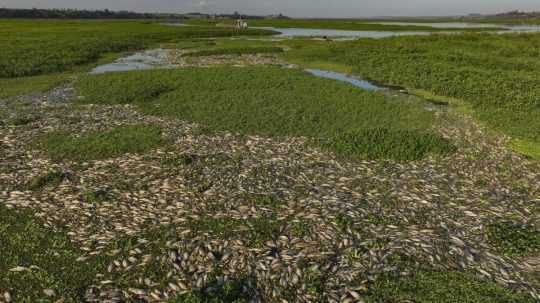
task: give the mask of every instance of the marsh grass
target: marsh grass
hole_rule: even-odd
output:
[[[534,142],[527,140],[517,139],[513,139],[509,144],[510,147],[514,150],[524,155],[537,160],[540,160],[540,143]]]
[[[35,177],[30,180],[27,186],[27,188],[34,191],[39,190],[46,188],[54,188],[58,186],[67,178],[68,178],[68,174],[64,172],[58,171],[51,171]]]
[[[111,194],[109,193],[105,190],[101,189],[102,190],[89,190],[85,191],[82,195],[85,202],[93,204],[97,204],[105,202],[111,200]]]
[[[370,303],[408,302],[425,303],[476,303],[480,302],[503,303],[533,303],[534,299],[525,294],[515,293],[495,283],[482,281],[476,278],[473,274],[464,272],[452,271],[437,271],[424,269],[417,272],[411,276],[405,277],[386,276],[374,282],[370,287],[365,300]]]
[[[24,116],[20,116],[12,119],[8,121],[8,125],[17,126],[24,126],[37,121],[40,120],[40,117],[36,115],[26,115]]]
[[[255,205],[260,206],[275,208],[277,208],[281,206],[284,202],[274,195],[255,195],[252,199]]]
[[[217,284],[214,286],[209,285],[209,291],[197,291],[181,295],[167,301],[167,303],[246,303],[250,302],[250,297],[244,293],[243,288],[244,284],[243,281],[230,281],[220,285]]]
[[[145,125],[129,125],[120,127],[107,131],[96,131],[85,133],[78,137],[66,132],[53,132],[42,135],[37,141],[37,146],[43,150],[51,158],[57,160],[69,160],[82,161],[103,159],[117,157],[127,153],[141,153],[160,146],[167,143],[167,139],[163,138],[160,127]]]
[[[62,72],[87,63],[94,62],[105,54],[146,48],[163,43],[175,42],[185,39],[208,37],[228,37],[240,35],[267,35],[273,32],[261,30],[250,30],[239,32],[227,28],[207,27],[176,27],[138,21],[90,21],[68,20],[55,21],[41,20],[0,20],[0,45],[2,52],[0,59],[0,78],[9,78]],[[46,87],[58,80],[51,76],[32,83],[40,88]]]
[[[232,239],[242,234],[246,236],[248,240],[248,246],[259,248],[263,246],[265,242],[275,239],[279,236],[282,229],[282,223],[274,218],[267,218],[263,217],[257,218],[249,218],[244,220],[229,218],[216,218],[206,217],[190,222],[189,225],[197,234],[208,234],[221,239]]]
[[[10,292],[14,302],[45,302],[43,289],[52,289],[65,298],[65,302],[83,302],[86,289],[92,282],[96,274],[103,265],[99,259],[84,263],[75,260],[84,254],[70,240],[66,233],[62,231],[54,232],[44,227],[42,222],[29,211],[17,211],[11,210],[0,204],[0,258],[0,289]],[[23,267],[27,269],[20,271],[9,271],[17,267]]]
[[[496,222],[487,226],[487,234],[488,238],[493,245],[502,252],[511,256],[526,256],[533,255],[540,252],[540,231],[533,226],[525,226],[508,221],[504,221],[502,222]]]
[[[422,158],[431,153],[441,155],[446,155],[455,152],[456,148],[450,141],[439,136],[431,133],[415,130],[395,130],[383,128],[371,128],[369,129],[353,130],[346,133],[339,134],[333,138],[327,146],[344,156],[356,158],[377,159],[389,157],[396,160],[405,161],[417,160]]]
[[[426,111],[421,103],[389,97],[379,93],[367,92],[341,82],[317,78],[302,71],[268,67],[236,68],[228,67],[219,68],[148,71],[85,76],[75,85],[85,97],[83,103],[105,104],[134,103],[146,114],[172,117],[199,123],[213,130],[223,130],[249,135],[261,135],[277,137],[304,136],[323,141],[336,138],[329,148],[334,151],[355,157],[405,159],[416,159],[430,153],[445,154],[454,151],[453,146],[437,134],[429,131],[434,123],[433,113]],[[360,131],[358,141],[381,144],[378,148],[353,147],[355,141],[344,135],[354,130],[386,129],[376,137]],[[399,151],[409,154],[398,155]]]
[[[361,39],[357,41],[307,45],[301,43],[297,45],[291,44],[292,49],[283,56],[302,62],[329,62],[334,64],[350,66],[356,74],[390,85],[401,86],[425,96],[440,101],[447,102],[466,112],[470,112],[489,126],[519,139],[540,142],[540,113],[538,97],[540,93],[540,79],[535,71],[540,67],[537,59],[540,42],[540,34],[502,35],[471,33],[460,35],[441,35],[398,37],[383,39]]]
[[[0,79],[0,98],[2,98],[14,96],[21,95],[32,92],[40,92],[49,90],[57,86],[68,79],[69,75],[67,73],[61,74],[57,74],[34,76],[28,77],[24,77],[9,79]]]

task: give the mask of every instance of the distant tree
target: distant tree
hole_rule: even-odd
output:
[[[84,10],[62,9],[39,9],[35,8],[29,9],[16,9],[0,8],[0,18],[44,18],[67,19],[149,19],[156,18],[163,19],[167,18],[168,19],[183,18],[183,16],[178,14],[160,14],[140,13],[125,11],[112,11],[108,9],[100,10]]]

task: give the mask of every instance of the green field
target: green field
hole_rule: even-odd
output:
[[[190,22],[204,26],[175,27],[140,21],[90,21],[0,20],[0,225],[0,302],[137,302],[216,303],[278,302],[455,303],[460,302],[533,303],[539,299],[540,164],[535,158],[540,154],[540,61],[540,34],[506,35],[475,33],[334,41],[307,38],[277,39],[263,30],[234,31],[205,20]],[[87,74],[94,66],[109,63],[136,50],[166,48],[171,68],[97,74]],[[264,26],[404,31],[424,31],[426,27],[374,25],[355,20],[259,20],[249,25]],[[319,68],[352,74],[384,84],[406,88],[410,95],[397,90],[367,91],[343,82],[316,77],[304,69]]]
[[[187,38],[204,37],[232,36],[236,34],[232,29],[197,27],[191,28],[167,26],[154,23],[136,22],[104,21],[32,21],[4,20],[0,29],[0,38],[3,44],[3,52],[0,61],[0,78],[17,77],[64,71],[79,65],[95,61],[107,53],[134,50],[157,46],[161,43],[172,42]],[[266,35],[272,32],[257,30],[251,30],[241,33],[248,35]]]
[[[431,113],[425,111],[422,104],[405,101],[393,100],[380,94],[363,92],[341,83],[319,79],[303,72],[264,67],[255,69],[237,68],[207,69],[193,69],[167,72],[157,71],[89,76],[82,79],[78,86],[85,98],[84,103],[101,104],[117,104],[136,103],[145,112],[153,115],[168,116],[201,123],[217,130],[227,130],[249,135],[256,134],[270,136],[304,136],[316,139],[343,155],[370,159],[391,158],[402,160],[420,159],[430,153],[446,154],[455,150],[450,143],[429,131],[433,120]],[[364,148],[376,144],[378,148]],[[408,131],[409,135],[404,135],[404,130]]]
[[[350,67],[354,73],[388,84],[427,91],[435,95],[461,99],[472,105],[478,118],[494,128],[516,137],[540,143],[539,121],[540,110],[537,97],[540,93],[540,79],[535,71],[539,66],[537,58],[540,45],[540,34],[508,35],[468,34],[466,35],[438,35],[426,37],[399,37],[379,40],[365,39],[358,42],[348,42],[317,46],[302,46],[285,55],[291,60],[301,62],[328,62]]]

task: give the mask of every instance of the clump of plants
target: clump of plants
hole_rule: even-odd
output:
[[[446,155],[455,151],[456,147],[448,140],[438,135],[414,130],[397,130],[385,128],[374,128],[370,129],[359,129],[336,135],[328,145],[342,155],[350,157],[357,157],[371,159],[389,158],[402,161],[418,160],[429,154]]]
[[[502,252],[511,256],[525,256],[540,252],[540,230],[533,226],[529,226],[509,221],[503,221],[494,223],[487,226],[487,236],[492,245],[493,245]]]
[[[196,291],[186,294],[180,295],[168,301],[170,303],[246,303],[250,301],[250,297],[244,290],[243,284],[246,283],[242,280],[228,281],[222,284],[214,283],[216,285],[211,285],[204,290]]]
[[[108,201],[111,199],[111,195],[107,190],[103,189],[98,189],[100,190],[88,190],[83,193],[83,199],[88,203],[94,204],[101,203]]]
[[[44,174],[33,177],[29,182],[27,186],[29,190],[40,190],[46,187],[53,187],[51,188],[57,187],[69,176],[66,172],[58,171],[51,171]]]
[[[184,154],[180,155],[168,155],[161,158],[160,161],[161,165],[167,167],[172,167],[185,166],[193,164],[196,160],[196,156],[192,155]]]
[[[364,300],[369,303],[390,302],[442,303],[452,303],[456,302],[465,303],[487,302],[500,303],[518,302],[529,303],[535,302],[534,299],[526,294],[516,293],[497,284],[492,282],[485,282],[478,279],[471,273],[454,271],[439,271],[423,269],[418,271],[411,276],[401,277],[394,275],[387,275],[380,278],[374,282],[364,296]]]
[[[256,195],[253,199],[253,201],[255,205],[268,207],[275,208],[279,207],[284,202],[274,195]]]
[[[280,222],[274,218],[268,218],[264,217],[256,218],[251,218],[243,220],[232,218],[216,218],[206,217],[190,222],[190,226],[196,233],[206,233],[222,239],[229,239],[239,235],[243,235],[248,239],[250,247],[261,247],[268,241],[278,237],[282,227]]]
[[[10,122],[11,125],[16,126],[23,126],[34,122],[38,120],[40,118],[36,116],[22,116],[12,119]]]
[[[120,127],[107,131],[94,131],[86,133],[81,136],[74,136],[70,133],[63,131],[49,133],[42,136],[38,141],[38,146],[47,153],[48,156],[56,160],[74,160],[79,161],[103,159],[117,157],[127,153],[141,153],[165,144],[167,141],[162,135],[160,127],[145,125],[129,125]]]
[[[85,253],[72,243],[66,232],[62,231],[53,231],[45,227],[43,221],[35,217],[32,211],[23,211],[8,209],[0,203],[0,273],[0,288],[2,292],[1,299],[5,291],[9,291],[12,302],[32,302],[55,301],[62,299],[68,302],[84,302],[85,291],[91,284],[96,274],[103,270],[103,265],[107,262],[99,262],[98,258],[82,262],[75,261]],[[56,293],[52,297],[44,298],[44,289],[50,289]]]

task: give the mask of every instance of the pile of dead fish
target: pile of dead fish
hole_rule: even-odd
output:
[[[540,226],[540,213],[534,211],[540,196],[540,168],[535,163],[509,152],[505,146],[506,138],[491,136],[469,119],[461,117],[463,123],[443,125],[440,131],[459,146],[458,152],[444,159],[431,158],[409,163],[386,161],[340,162],[329,153],[309,146],[306,138],[273,139],[254,136],[243,137],[228,133],[203,134],[197,125],[175,120],[144,116],[129,106],[104,107],[90,106],[73,108],[66,104],[23,100],[26,105],[14,107],[7,101],[0,106],[3,116],[38,115],[35,121],[19,127],[0,125],[0,201],[13,209],[30,208],[51,227],[67,227],[71,238],[84,252],[79,263],[101,255],[110,258],[109,266],[97,276],[86,297],[91,302],[120,302],[130,298],[159,303],[192,290],[209,291],[230,281],[242,283],[242,292],[255,302],[276,299],[301,302],[356,302],[374,280],[382,275],[396,273],[405,275],[423,266],[444,270],[469,270],[482,279],[527,291],[538,299],[539,287],[527,279],[527,272],[540,272],[538,267],[525,261],[504,256],[487,239],[485,227],[495,220],[509,218],[527,225]],[[141,155],[130,155],[99,161],[54,163],[30,144],[38,134],[65,128],[75,134],[139,123],[159,125],[175,144]],[[61,171],[70,175],[56,188],[33,191],[23,188],[31,179],[49,171]],[[89,202],[84,196],[88,192],[103,193],[103,202]],[[132,239],[135,244],[124,250],[114,245],[120,239]],[[147,276],[146,268],[158,268],[159,275]],[[168,160],[179,158],[190,160],[172,166]]]

